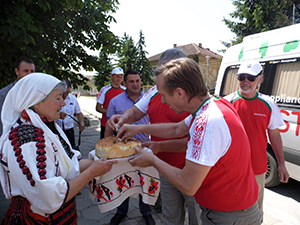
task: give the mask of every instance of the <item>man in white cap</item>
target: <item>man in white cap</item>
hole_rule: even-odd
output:
[[[96,107],[96,111],[102,113],[101,124],[100,138],[104,138],[105,127],[106,125],[107,120],[106,115],[107,110],[110,100],[116,96],[121,93],[126,89],[125,87],[121,85],[122,80],[123,82],[123,77],[124,73],[122,68],[118,67],[113,69],[111,75],[112,83],[101,88],[96,100],[97,102]]]
[[[284,122],[276,103],[269,97],[256,91],[256,90],[263,80],[263,69],[259,62],[256,61],[252,62],[244,62],[240,67],[237,74],[237,78],[239,81],[239,90],[226,96],[225,99],[231,102],[237,111],[241,119],[249,139],[251,148],[251,154],[252,166],[259,188],[258,204],[263,220],[263,200],[265,181],[265,173],[267,170],[267,156],[266,152],[268,141],[266,131],[267,130],[269,139],[277,159],[278,163],[278,170],[280,181],[284,183],[288,182],[289,175],[285,165],[281,136],[278,127],[284,125]]]

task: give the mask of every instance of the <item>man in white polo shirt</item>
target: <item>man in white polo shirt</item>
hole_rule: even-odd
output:
[[[74,120],[73,118],[76,114],[79,124],[79,128],[81,132],[85,129],[84,118],[77,100],[75,96],[69,93],[71,89],[71,82],[66,79],[61,80],[66,83],[67,87],[66,91],[63,95],[66,104],[62,109],[60,115],[60,119],[55,122],[61,127],[68,138],[73,149],[76,146],[75,142],[74,127]]]

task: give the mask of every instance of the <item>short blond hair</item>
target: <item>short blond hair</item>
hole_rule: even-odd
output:
[[[206,86],[201,72],[200,67],[194,60],[187,58],[182,58],[173,60],[165,64],[160,66],[155,70],[154,75],[157,76],[161,75],[164,76],[164,89],[166,89],[168,93],[172,95],[175,89],[178,87],[182,88],[186,92],[190,98],[189,101],[193,98],[197,96],[197,97],[201,97],[206,96],[208,92],[208,88]]]

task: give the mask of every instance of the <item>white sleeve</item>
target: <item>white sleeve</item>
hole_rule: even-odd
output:
[[[32,178],[35,182],[34,186],[32,186],[26,175],[24,175],[15,156],[13,155],[12,150],[9,154],[8,160],[13,190],[12,191],[18,193],[21,191],[21,194],[27,198],[32,204],[36,208],[40,210],[45,213],[52,213],[59,209],[64,202],[68,192],[68,186],[67,181],[60,176],[56,176],[56,166],[52,156],[48,155],[54,150],[48,148],[46,152],[45,157],[47,158],[45,170],[47,179],[41,179],[38,171],[36,158],[34,154],[37,148],[35,142],[30,142],[22,145],[22,153],[25,164],[32,176]],[[11,149],[10,143],[7,141],[5,144],[6,149]],[[46,143],[46,149],[48,144],[51,146],[51,143]]]
[[[226,154],[230,146],[231,142],[231,137],[229,128],[219,108],[215,107],[209,110],[211,111],[196,117],[190,128],[189,133],[190,140],[188,142],[186,154],[186,159],[201,165],[210,166],[214,166],[221,157]],[[186,121],[189,119],[187,117]]]
[[[236,97],[237,93],[238,92],[233,92],[235,93],[232,93],[223,97],[225,99],[230,102]]]
[[[97,97],[96,101],[101,104],[103,105],[105,100],[105,95],[109,85],[102,87],[100,91],[98,96]]]
[[[73,99],[72,101],[74,102],[75,112],[75,114],[77,114],[81,113],[81,109],[78,102],[76,97],[73,95],[71,95]]]
[[[276,103],[272,101],[268,103],[270,104],[272,110],[271,117],[269,122],[268,129],[273,130],[285,125],[285,124],[279,109]]]
[[[185,123],[189,128],[192,118],[192,114],[191,114],[185,118]]]
[[[155,85],[154,87],[148,90],[143,96],[135,105],[142,113],[147,114],[148,114],[148,109],[149,103],[152,97],[156,94],[157,94],[157,89]]]

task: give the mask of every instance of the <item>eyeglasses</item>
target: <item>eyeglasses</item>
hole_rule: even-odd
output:
[[[247,76],[248,81],[253,82],[256,80],[256,77],[242,74],[241,74],[237,76],[237,79],[240,81],[244,81],[246,78]]]

